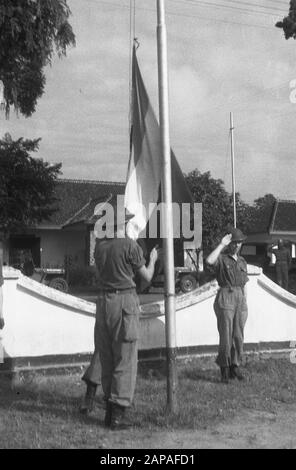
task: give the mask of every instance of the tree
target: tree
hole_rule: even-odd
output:
[[[261,197],[257,198],[254,202],[253,206],[249,206],[248,214],[246,221],[246,228],[247,232],[262,232],[266,231],[269,224],[273,206],[276,200],[275,195],[269,193]]]
[[[212,178],[210,172],[202,173],[196,169],[185,176],[186,181],[192,193],[194,201],[202,203],[202,226],[203,248],[205,255],[212,251],[225,233],[233,226],[233,204],[232,195],[227,192],[224,187],[224,182],[220,179],[216,179]],[[253,205],[249,205],[242,200],[239,193],[236,193],[236,204],[237,226],[246,234],[254,232],[264,231],[269,224],[273,206],[276,198],[270,193],[256,199]]]
[[[29,153],[37,150],[40,139],[34,140],[25,140],[21,138],[16,141],[12,141],[10,135],[6,134],[3,140],[0,140],[0,226],[3,231],[7,233],[11,231],[21,231],[42,221],[49,218],[52,213],[56,210],[54,192],[56,178],[60,174],[61,164],[50,164],[42,160],[31,157]]]
[[[196,169],[186,175],[186,181],[192,193],[194,201],[202,203],[202,210],[203,214],[202,219],[203,249],[205,254],[209,253],[217,244],[223,235],[233,224],[233,211],[232,196],[224,189],[224,182],[220,179],[216,179],[212,178],[210,172],[202,173]],[[236,201],[238,225],[243,231],[245,228],[245,214],[249,206],[241,200],[239,193],[236,193]]]
[[[296,39],[296,0],[290,0],[290,3],[289,12],[288,16],[284,17],[283,20],[276,23],[275,26],[283,29],[285,37],[285,39],[293,38]]]
[[[273,206],[276,199],[274,195],[270,193],[266,194],[262,197],[258,198],[255,200],[254,201],[254,205],[255,209],[259,212],[266,209],[267,207],[271,207]]]
[[[70,15],[70,11],[65,0],[0,0],[0,85],[2,81],[4,106],[7,118],[12,106],[26,117],[30,116],[35,110],[38,98],[43,95],[45,83],[44,67],[50,64],[55,51],[59,56],[66,55],[67,46],[75,45],[75,37],[68,19]]]

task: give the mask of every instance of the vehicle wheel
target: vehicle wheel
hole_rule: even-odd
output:
[[[181,290],[185,293],[190,292],[196,288],[197,286],[197,282],[196,278],[192,275],[190,274],[189,274],[182,276],[180,279],[180,286]]]
[[[49,284],[49,287],[51,287],[57,290],[67,293],[68,291],[68,285],[65,279],[57,277],[51,280]]]

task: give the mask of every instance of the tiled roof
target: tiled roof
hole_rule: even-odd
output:
[[[273,217],[272,222],[270,228],[270,232],[275,232],[273,231],[282,232],[280,231],[287,232],[296,232],[296,201],[284,200],[277,200],[275,203]]]
[[[70,223],[86,220],[93,215],[93,209],[97,203],[105,200],[112,195],[114,196],[124,194],[125,188],[125,183],[117,182],[96,181],[86,180],[61,179],[57,180],[55,194],[57,198],[57,202],[56,205],[58,209],[52,216],[50,220],[40,224],[40,227],[45,226],[59,226],[61,227]]]
[[[249,228],[248,233],[251,237],[252,234],[272,234],[275,232],[296,232],[296,201],[286,200],[276,200],[273,205],[266,207],[260,211],[254,219],[251,227]]]
[[[104,197],[92,199],[80,210],[65,224],[69,226],[77,223],[92,224],[97,220],[97,216],[94,215],[94,210],[97,204],[107,202],[112,205],[115,211],[117,204],[116,194],[110,193],[109,194],[104,196]]]

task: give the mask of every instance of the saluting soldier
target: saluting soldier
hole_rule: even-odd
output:
[[[247,264],[244,258],[239,254],[242,244],[246,237],[239,228],[234,228],[227,234],[222,239],[220,243],[207,258],[206,262],[214,267],[217,280],[220,287],[215,299],[214,305],[214,309],[217,319],[217,324],[220,337],[218,355],[216,361],[221,370],[221,381],[228,384],[229,378],[243,380],[243,375],[239,367],[241,360],[243,351],[244,329],[248,314],[246,285],[248,281],[247,270]],[[222,252],[227,248],[227,254]]]

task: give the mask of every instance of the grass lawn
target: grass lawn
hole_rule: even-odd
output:
[[[227,385],[220,383],[219,369],[210,361],[206,362],[195,359],[178,362],[178,395],[179,411],[173,416],[169,416],[165,413],[166,397],[166,378],[163,366],[140,365],[134,407],[128,414],[135,425],[132,429],[123,433],[108,431],[103,427],[104,411],[101,404],[101,393],[99,389],[96,408],[90,417],[81,417],[77,410],[85,389],[81,379],[82,372],[53,375],[31,372],[20,377],[19,384],[12,388],[10,382],[2,377],[0,381],[0,448],[111,448],[115,448],[119,438],[123,447],[126,438],[127,447],[131,445],[131,436],[146,436],[157,432],[185,430],[189,431],[213,429],[220,423],[237,416],[244,410],[257,410],[265,412],[273,412],[280,403],[292,404],[296,402],[296,365],[291,363],[288,357],[283,359],[250,360],[242,367],[246,378],[245,382],[233,381]]]

